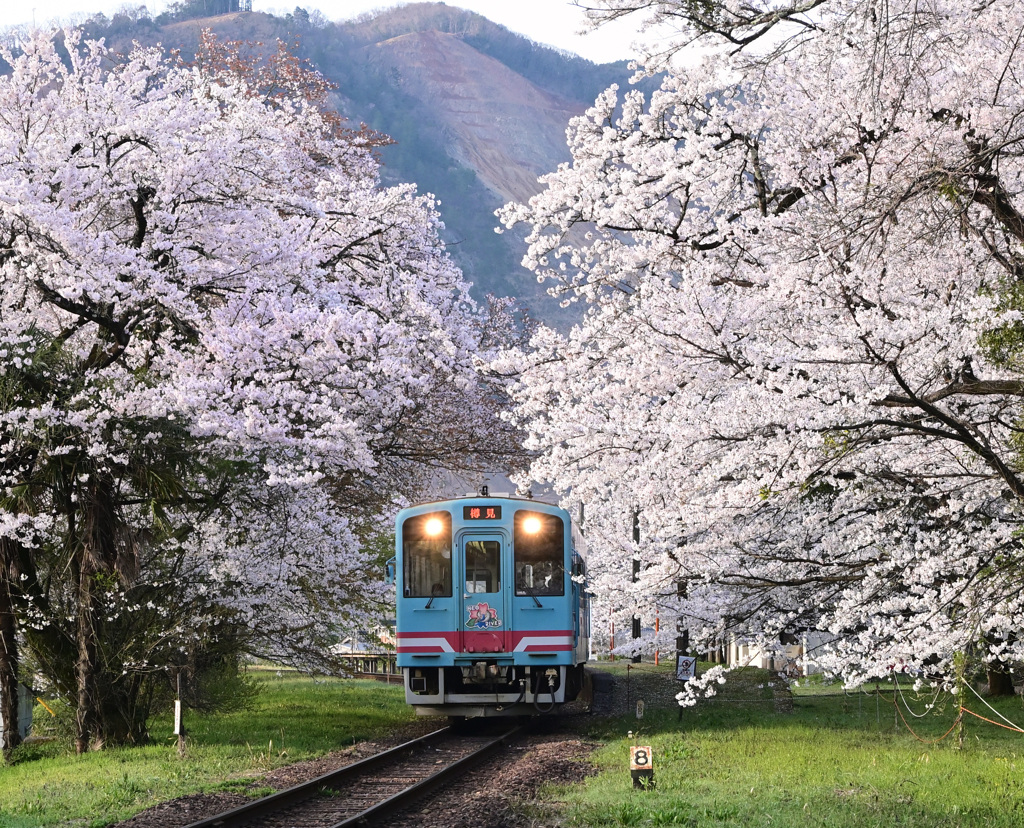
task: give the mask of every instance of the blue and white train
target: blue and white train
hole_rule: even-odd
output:
[[[406,700],[422,715],[465,717],[526,715],[550,712],[579,696],[584,684],[584,665],[589,657],[589,609],[581,534],[566,510],[542,502],[500,495],[488,496],[485,488],[482,495],[429,503],[402,510],[396,519],[396,600],[397,664],[404,676]]]

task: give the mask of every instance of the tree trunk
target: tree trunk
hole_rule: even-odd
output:
[[[126,569],[134,569],[133,556],[130,550],[119,547],[128,537],[120,529],[115,502],[113,481],[106,474],[96,473],[89,479],[82,502],[81,534],[75,549],[78,566],[76,642],[77,733],[76,748],[79,753],[102,748],[109,734],[117,737],[130,728],[118,726],[118,722],[125,720],[126,711],[120,705],[124,700],[114,693],[112,685],[116,677],[104,674],[100,660],[101,636],[99,610],[102,604],[101,587],[97,576],[120,578]]]
[[[18,685],[19,657],[17,645],[17,626],[13,603],[12,581],[16,568],[14,551],[11,547],[13,543],[10,539],[0,539],[0,717],[3,729],[0,735],[0,750],[5,761],[10,758],[10,753],[21,741],[18,728],[19,714]]]
[[[689,656],[690,645],[688,623],[680,614],[676,621],[676,652],[677,656]],[[685,603],[688,592],[688,581],[684,578],[680,578],[676,583],[676,595]]]
[[[83,562],[79,560],[76,611],[77,616],[76,631],[77,656],[75,666],[76,690],[76,753],[81,754],[92,748],[102,747],[102,741],[99,699],[96,674],[98,646],[94,620],[95,603],[93,589],[93,570]]]
[[[1013,696],[1015,691],[1012,681],[1012,676],[1007,670],[1003,664],[991,664],[987,666],[988,690],[988,695],[994,697]]]
[[[150,688],[141,675],[135,674],[120,677],[104,676],[102,684],[100,714],[105,743],[112,745],[141,745],[148,741],[147,719],[145,712],[149,710],[148,699],[142,696]],[[111,678],[115,679],[112,687],[109,683]]]

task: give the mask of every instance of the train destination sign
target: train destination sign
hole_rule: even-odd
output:
[[[463,511],[464,520],[500,520],[502,516],[502,507],[499,505],[489,505],[485,506],[464,506]]]

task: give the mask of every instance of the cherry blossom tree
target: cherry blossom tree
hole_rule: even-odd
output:
[[[951,680],[967,656],[999,675],[1022,658],[1021,427],[1024,243],[1024,78],[1020,72],[1024,8],[1011,0],[707,0],[594,0],[587,5],[595,25],[632,13],[677,33],[647,56],[639,73],[663,77],[652,95],[611,87],[568,130],[572,160],[544,178],[545,190],[526,204],[505,207],[502,222],[530,226],[526,264],[568,301],[586,304],[585,319],[566,335],[542,330],[529,351],[506,353],[496,367],[517,377],[517,411],[539,456],[531,472],[587,506],[592,566],[606,608],[630,616],[638,608],[649,625],[660,611],[663,649],[676,616],[702,648],[733,634],[777,645],[780,635],[816,628],[834,637],[816,660],[852,685],[900,668],[934,680]],[[643,566],[636,586],[625,576],[635,554]],[[630,514],[641,516],[641,545],[631,541]]]
[[[323,107],[327,85],[282,49],[268,58],[206,36],[195,65],[141,46],[124,57],[66,31],[62,40],[37,34],[16,54],[2,52],[12,71],[0,80],[0,435],[0,630],[9,660],[0,660],[0,711],[8,712],[21,634],[55,687],[77,703],[79,751],[112,740],[144,738],[145,716],[134,711],[145,681],[227,617],[259,651],[295,661],[313,658],[342,623],[362,624],[377,594],[359,535],[383,519],[344,502],[347,493],[376,491],[376,506],[406,495],[425,467],[463,467],[484,461],[444,436],[479,433],[491,410],[474,363],[481,321],[441,244],[433,202],[410,186],[381,187],[373,151],[383,138],[346,127]],[[434,421],[433,445],[422,438]]]

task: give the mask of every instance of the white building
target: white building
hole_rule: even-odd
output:
[[[722,662],[731,667],[751,666],[778,672],[783,672],[792,677],[813,675],[822,672],[815,662],[815,654],[832,638],[828,634],[815,631],[808,631],[799,635],[787,636],[787,640],[776,648],[763,648],[754,640],[745,640],[732,636],[727,644],[709,654],[712,661]]]

